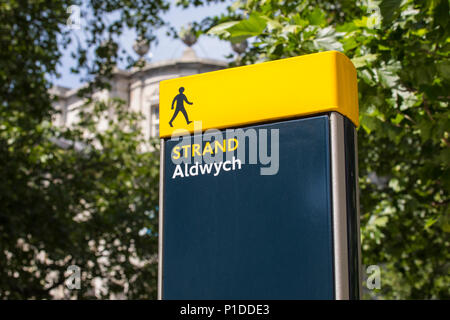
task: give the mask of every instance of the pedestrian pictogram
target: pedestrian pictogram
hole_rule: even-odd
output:
[[[189,102],[187,98],[184,94],[184,87],[180,87],[179,90],[179,94],[174,97],[171,108],[173,110],[175,102],[176,102],[176,108],[171,120],[170,119],[169,124],[172,128],[173,127],[172,123],[175,119],[180,111],[181,112],[182,112],[186,120],[187,124],[189,124],[193,121],[189,121],[188,115],[186,111],[184,106],[184,102],[185,102],[190,105],[193,105],[193,102]]]

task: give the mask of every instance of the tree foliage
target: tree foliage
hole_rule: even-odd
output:
[[[118,38],[125,28],[132,28],[140,35],[150,40],[152,31],[164,24],[160,16],[170,5],[165,1],[29,1],[0,1],[1,41],[0,62],[0,285],[0,299],[67,297],[84,298],[103,297],[156,298],[158,174],[159,167],[158,146],[143,139],[137,126],[139,115],[128,112],[120,101],[96,102],[88,98],[94,91],[108,86],[108,78],[117,62],[128,57],[122,53]],[[51,105],[57,98],[50,96],[51,78],[57,75],[56,69],[63,51],[71,41],[79,40],[66,24],[69,17],[67,10],[72,5],[81,5],[84,24],[80,25],[86,39],[77,42],[73,55],[79,63],[75,71],[81,73],[91,83],[82,91],[88,102],[80,108],[80,121],[70,128],[57,128],[52,121],[57,112]],[[66,291],[63,285],[69,265],[76,265],[81,268],[81,290]],[[107,130],[98,130],[100,122],[109,123]],[[103,283],[96,287],[95,280]]]
[[[449,203],[450,177],[449,173],[450,143],[449,139],[450,115],[448,108],[450,67],[449,54],[449,1],[414,0],[352,1],[343,0],[331,2],[298,0],[294,1],[251,0],[235,2],[230,8],[228,14],[202,21],[201,28],[211,34],[235,42],[251,39],[250,48],[238,59],[238,64],[248,64],[328,50],[338,50],[350,57],[357,69],[359,90],[360,126],[358,133],[363,265],[382,265],[381,290],[370,292],[372,296],[388,298],[450,298],[449,247],[450,218]]]

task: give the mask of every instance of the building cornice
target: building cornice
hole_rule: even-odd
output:
[[[176,69],[181,69],[185,67],[210,67],[225,68],[228,64],[226,61],[206,58],[200,58],[196,56],[194,57],[183,57],[179,59],[172,59],[153,62],[147,62],[143,68],[133,68],[130,70],[126,70],[115,68],[112,78],[125,78],[130,81],[134,78],[141,78],[148,74],[154,73],[162,70],[171,68]],[[53,86],[50,90],[51,94],[63,99],[67,99],[76,95],[80,89],[87,87],[87,84],[84,84],[79,87],[73,89],[61,86]],[[95,92],[101,91],[100,89]]]

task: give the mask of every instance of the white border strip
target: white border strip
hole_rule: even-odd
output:
[[[344,122],[343,117],[335,112],[331,112],[330,119],[331,159],[332,200],[333,239],[334,259],[335,295],[335,300],[349,300],[349,295],[348,261],[347,220],[346,195],[345,166]]]
[[[160,139],[160,172],[159,201],[159,220],[158,243],[158,278],[157,299],[162,301],[162,285],[163,273],[162,269],[163,251],[163,200],[164,178],[164,139]]]

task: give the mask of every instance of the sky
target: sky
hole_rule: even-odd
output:
[[[178,30],[183,26],[186,26],[189,22],[200,21],[205,17],[217,15],[225,11],[227,6],[232,2],[228,0],[224,3],[207,5],[203,7],[185,9],[174,7],[175,0],[172,0],[173,4],[170,10],[162,17]],[[162,28],[156,32],[158,43],[156,46],[152,42],[149,54],[145,57],[152,62],[170,59],[175,59],[180,57],[186,46],[180,39],[173,39],[165,35],[166,29]],[[202,35],[193,47],[198,57],[226,60],[225,56],[229,55],[232,51],[230,43],[216,38]],[[70,72],[70,68],[76,66],[76,62],[71,58],[70,53],[74,48],[71,44],[64,53],[58,68],[61,77],[51,79],[54,84],[70,88],[77,88],[82,84],[81,79],[81,75],[74,74]],[[125,49],[136,57],[137,56],[132,49],[132,45],[136,38],[134,31],[128,29],[121,37],[120,44]],[[78,29],[71,32],[81,32]],[[83,20],[79,21],[82,25]]]

